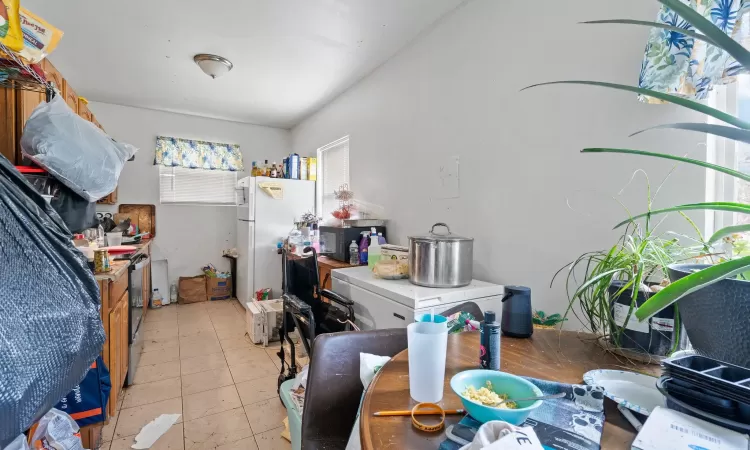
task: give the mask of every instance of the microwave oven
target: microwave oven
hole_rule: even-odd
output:
[[[320,253],[342,262],[348,263],[350,258],[349,249],[352,241],[356,242],[359,247],[362,232],[371,232],[371,228],[375,228],[377,233],[382,233],[383,237],[387,239],[386,230],[386,226],[370,227],[352,227],[346,228],[326,226],[319,227]]]

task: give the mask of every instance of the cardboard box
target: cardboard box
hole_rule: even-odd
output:
[[[180,277],[178,283],[178,303],[183,304],[187,304],[207,301],[206,290],[206,278],[203,274],[198,276],[190,277]]]
[[[226,278],[206,277],[206,295],[209,301],[222,300],[227,300],[231,298],[232,288],[232,278]]]

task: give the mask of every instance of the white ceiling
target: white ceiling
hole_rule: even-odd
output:
[[[24,0],[22,5],[65,32],[60,45],[50,58],[80,95],[90,100],[192,114],[250,123],[288,128],[295,125],[383,63],[430,25],[457,7],[463,0],[134,0],[127,1],[103,0]],[[234,69],[224,77],[214,80],[204,74],[191,59],[196,53],[215,53],[234,62]]]

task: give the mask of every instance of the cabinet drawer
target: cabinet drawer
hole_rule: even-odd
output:
[[[115,307],[118,303],[122,296],[128,289],[128,277],[126,272],[120,278],[115,281],[110,282],[110,294],[109,298],[110,302],[110,309]]]

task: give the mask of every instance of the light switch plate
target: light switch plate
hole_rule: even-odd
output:
[[[433,188],[431,194],[431,198],[436,199],[451,199],[460,197],[460,160],[459,156],[451,156],[447,157],[437,158],[434,166],[432,175],[433,179]]]

